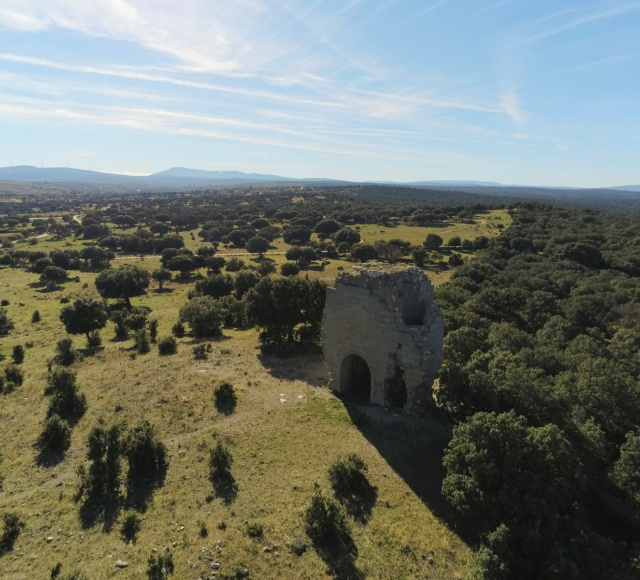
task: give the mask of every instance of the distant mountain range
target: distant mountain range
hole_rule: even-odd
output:
[[[146,176],[134,176],[60,167],[50,168],[41,168],[33,166],[24,165],[0,168],[0,180],[27,182],[34,182],[51,181],[69,183],[80,183],[155,184],[177,185],[176,184],[193,185],[235,182],[269,182],[302,181],[274,175],[265,175],[254,173],[245,173],[237,171],[209,171],[176,167]]]
[[[319,178],[300,179],[268,174],[248,173],[237,171],[210,171],[177,167],[145,176],[134,176],[60,167],[46,168],[24,165],[0,168],[0,181],[27,182],[96,186],[115,186],[126,189],[160,190],[170,188],[177,189],[254,184],[320,183],[327,185],[364,185],[369,184],[387,186],[438,189],[442,191],[461,191],[475,194],[521,198],[555,200],[604,206],[621,203],[625,205],[636,204],[640,207],[640,185],[630,185],[588,189],[555,187],[539,187],[501,184],[497,182],[475,181],[447,181],[439,180],[408,182],[398,182],[382,181],[358,183]]]

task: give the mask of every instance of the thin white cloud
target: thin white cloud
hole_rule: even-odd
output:
[[[303,104],[326,107],[342,107],[346,105],[335,102],[325,101],[309,98],[297,97],[282,93],[270,92],[262,90],[246,89],[236,86],[231,86],[214,83],[190,80],[173,76],[147,73],[147,67],[96,66],[69,64],[46,59],[6,53],[0,53],[0,60],[11,61],[65,71],[99,75],[154,82],[219,92],[287,102],[295,104]]]
[[[610,64],[616,62],[636,58],[640,58],[640,51],[635,51],[626,53],[612,56],[595,60],[579,67],[578,66],[578,70],[586,69],[603,65]]]
[[[373,117],[394,118],[406,116],[421,108],[452,109],[473,111],[493,114],[503,112],[505,107],[466,102],[455,99],[429,98],[388,93],[351,88],[345,89],[333,86],[321,88],[329,97],[325,100],[311,97],[295,96],[287,92],[279,92],[245,88],[217,83],[190,80],[166,74],[148,73],[144,67],[95,66],[70,64],[51,60],[7,53],[0,53],[0,60],[15,62],[71,72],[76,72],[161,83],[245,96],[254,99],[265,99],[292,104],[357,111]]]
[[[602,11],[583,15],[567,21],[562,24],[522,39],[519,42],[523,44],[529,44],[588,24],[616,17],[634,11],[640,10],[640,2],[633,2]],[[555,18],[568,12],[575,12],[572,10],[566,11],[553,15],[547,19]]]
[[[521,110],[517,93],[514,91],[509,91],[502,94],[500,98],[500,103],[503,110],[506,115],[519,126],[524,125],[527,119],[527,115]]]

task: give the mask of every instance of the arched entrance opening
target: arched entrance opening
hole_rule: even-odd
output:
[[[405,371],[398,366],[395,366],[394,374],[392,377],[385,379],[385,406],[386,406],[392,409],[403,409],[407,402],[407,392],[406,383],[404,379],[404,375]]]
[[[346,357],[342,362],[340,376],[340,392],[358,401],[368,403],[370,402],[371,392],[371,373],[369,367],[364,359],[357,355],[353,354]]]

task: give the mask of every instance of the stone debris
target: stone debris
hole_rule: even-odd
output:
[[[124,561],[118,560],[115,563],[115,567],[121,569],[127,568],[129,566],[128,562]]]

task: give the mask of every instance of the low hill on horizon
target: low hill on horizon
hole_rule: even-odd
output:
[[[126,175],[63,167],[45,168],[24,165],[0,168],[0,181],[74,186],[78,184],[98,186],[99,190],[110,186],[132,191],[140,190],[149,191],[203,189],[209,187],[235,187],[245,185],[282,186],[300,184],[319,184],[330,187],[349,186],[359,187],[366,191],[371,187],[427,190],[505,199],[504,204],[520,200],[531,200],[574,204],[602,209],[640,209],[640,185],[617,186],[606,188],[580,188],[507,185],[496,182],[474,181],[449,181],[445,180],[406,182],[355,182],[334,180],[325,178],[310,178],[300,179],[270,174],[248,173],[232,170],[204,170],[181,167],[175,167],[148,175]],[[484,203],[487,199],[479,199],[477,203]],[[418,194],[415,201],[420,202]]]

